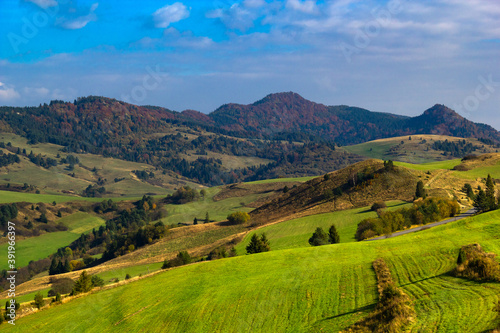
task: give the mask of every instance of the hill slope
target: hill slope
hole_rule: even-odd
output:
[[[493,328],[496,323],[492,305],[499,299],[500,289],[496,283],[472,283],[463,279],[453,278],[445,274],[455,267],[459,248],[465,244],[479,242],[487,251],[500,252],[500,243],[498,239],[500,212],[491,213],[427,230],[411,235],[380,241],[354,243],[278,251],[226,259],[178,268],[135,282],[77,299],[18,320],[15,327],[8,327],[9,331],[17,332],[33,330],[40,332],[71,331],[139,331],[147,325],[149,332],[235,332],[239,331],[266,332],[296,332],[341,331],[375,307],[376,297],[376,279],[370,263],[377,257],[383,257],[391,270],[396,283],[414,300],[417,317],[410,331],[415,332],[427,331],[482,332]],[[0,330],[7,330],[5,323]]]
[[[257,224],[278,220],[282,220],[290,216],[304,216],[370,205],[376,201],[400,200],[411,201],[413,197],[418,179],[416,175],[408,169],[397,167],[389,171],[384,170],[384,162],[377,160],[367,160],[331,173],[323,177],[316,178],[294,188],[251,212],[252,221]]]

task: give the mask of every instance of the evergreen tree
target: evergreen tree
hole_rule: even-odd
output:
[[[46,216],[45,212],[42,212],[40,218],[39,217],[40,222],[44,223],[48,223],[48,220]]]
[[[483,212],[488,211],[489,207],[489,203],[486,195],[484,191],[483,190],[479,190],[479,191],[475,198],[474,202],[474,206],[478,211]]]
[[[465,194],[466,192],[467,197],[473,200],[474,200],[475,196],[471,185],[468,183],[466,183],[463,188],[462,190]]]
[[[328,240],[329,237],[322,228],[318,227],[309,240],[309,244],[313,246],[327,245],[329,243]]]
[[[424,198],[425,200],[426,195],[425,188],[424,190],[424,185],[422,181],[418,181],[415,194],[415,199],[422,198]]]
[[[91,278],[87,273],[86,271],[83,271],[77,281],[76,281],[71,294],[74,295],[81,293],[89,292],[92,288],[92,283]]]
[[[44,298],[40,292],[39,292],[35,295],[34,300],[35,305],[38,309],[42,308],[45,304]]]
[[[195,217],[193,221],[193,225],[197,225],[198,223],[198,221],[196,217]]]
[[[209,223],[210,221],[209,214],[207,211],[206,214],[205,218],[204,223]]]
[[[489,173],[487,178],[486,185],[486,192],[485,190],[486,199],[488,207],[488,210],[495,210],[497,207],[495,193],[495,185],[492,178],[490,174]]]
[[[58,274],[57,268],[57,263],[55,257],[53,257],[52,260],[51,265],[49,269],[49,275],[53,275]]]
[[[71,272],[71,268],[70,263],[68,259],[65,260],[64,269],[64,273]]]
[[[252,235],[250,242],[246,248],[247,254],[251,254],[265,252],[270,251],[270,245],[266,235],[263,233],[260,238],[257,234]]]
[[[336,244],[340,242],[340,238],[335,226],[336,225],[331,225],[331,226],[329,229],[329,242],[332,244]]]

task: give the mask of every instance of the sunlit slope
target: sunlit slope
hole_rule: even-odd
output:
[[[128,285],[94,294],[41,312],[19,320],[15,328],[8,327],[9,331],[68,332],[113,331],[184,332],[236,332],[241,331],[264,332],[303,332],[324,330],[337,331],[347,326],[369,310],[376,303],[375,278],[370,262],[381,255],[386,259],[398,284],[415,299],[417,319],[412,331],[427,331],[481,332],[493,328],[495,315],[491,309],[500,292],[500,286],[496,284],[479,284],[449,277],[445,274],[454,267],[460,246],[478,241],[486,251],[500,252],[500,241],[496,238],[500,231],[500,212],[493,212],[413,234],[381,241],[352,243],[311,248],[285,250],[202,263],[176,269]],[[0,329],[7,330],[3,324]]]

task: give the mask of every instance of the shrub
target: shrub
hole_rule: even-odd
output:
[[[461,247],[457,261],[457,267],[452,271],[452,275],[459,277],[462,277],[477,281],[500,281],[500,266],[495,259],[495,253],[486,253],[479,244],[470,244]]]
[[[127,273],[125,277],[125,280],[127,280],[131,278],[130,274]]]
[[[381,201],[377,202],[376,202],[372,204],[371,209],[373,211],[378,211],[379,209],[383,209],[387,207],[385,202]]]
[[[51,278],[50,282],[52,283],[52,289],[49,290],[48,295],[50,297],[56,296],[58,294],[66,294],[71,293],[75,284],[73,280],[69,278],[61,278],[57,279]]]
[[[191,257],[187,251],[180,251],[176,257],[170,260],[165,260],[162,266],[162,269],[170,268],[184,265],[189,264],[193,261]]]
[[[87,273],[86,271],[83,271],[77,281],[76,281],[72,291],[71,295],[76,295],[80,293],[84,293],[89,292],[92,288],[92,283],[91,278]]]
[[[92,287],[100,287],[104,286],[104,281],[103,279],[96,275],[92,275],[91,277],[91,281]]]
[[[232,224],[243,224],[249,221],[250,219],[250,217],[248,213],[239,211],[237,212],[231,213],[228,217],[227,215],[227,220]]]

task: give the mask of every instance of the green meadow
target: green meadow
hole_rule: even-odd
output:
[[[65,217],[58,220],[68,226],[69,230],[65,231],[46,233],[39,236],[16,241],[16,267],[26,267],[31,260],[37,260],[45,258],[58,250],[61,247],[68,245],[79,237],[83,233],[87,232],[104,224],[104,220],[98,217],[85,213],[80,212]],[[4,243],[0,245],[0,253],[7,257],[8,244]],[[7,269],[7,260],[0,262],[0,269]]]
[[[150,332],[318,332],[323,331],[336,332],[345,328],[371,311],[377,302],[376,279],[370,263],[378,257],[383,257],[389,265],[396,283],[412,297],[418,315],[409,332],[483,332],[496,326],[496,315],[492,310],[494,302],[499,300],[500,285],[496,283],[476,283],[451,277],[447,274],[456,264],[459,249],[462,245],[479,242],[485,250],[500,253],[500,210],[415,233],[395,238],[369,242],[354,242],[323,246],[288,249],[194,264],[166,271],[146,279],[77,299],[18,320],[15,327],[0,326],[1,331],[24,332],[28,331],[47,332],[111,332],[120,331],[137,332],[146,330]]]
[[[279,223],[264,227],[248,233],[243,240],[236,247],[238,254],[242,254],[247,253],[245,249],[254,233],[260,234],[265,232],[268,239],[269,239],[272,250],[278,250],[305,247],[310,246],[308,241],[318,226],[321,227],[327,233],[329,228],[334,223],[339,234],[341,243],[351,242],[355,242],[354,236],[359,222],[368,218],[377,217],[376,212],[371,211],[369,206],[355,209],[308,216]],[[409,204],[400,201],[387,202],[389,209],[397,209]]]

